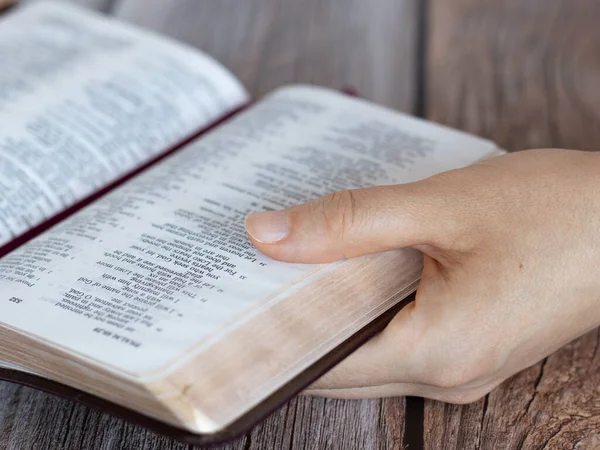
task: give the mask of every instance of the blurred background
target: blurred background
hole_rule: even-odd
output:
[[[313,83],[339,89],[349,87],[365,98],[396,109],[422,116],[491,138],[509,150],[554,146],[593,149],[600,140],[600,127],[593,127],[600,113],[600,90],[593,88],[600,77],[600,29],[595,25],[600,17],[600,2],[593,0],[217,0],[69,0],[171,36],[205,50],[233,71],[256,98],[281,85],[298,82]],[[40,0],[20,0],[24,3]]]

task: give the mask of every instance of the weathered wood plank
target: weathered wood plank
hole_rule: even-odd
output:
[[[600,14],[600,3],[592,0],[430,0],[427,95],[428,116],[435,120],[489,137],[510,150],[538,147],[560,147],[600,150],[600,92],[597,87],[600,71],[600,32],[596,19]],[[479,402],[462,407],[427,401],[425,409],[425,448],[432,449],[600,448],[600,360],[598,331],[594,331],[559,351],[543,362],[517,375]]]
[[[165,449],[182,450],[191,448],[186,445],[78,404],[31,389],[3,382],[0,387],[0,449],[58,449],[65,450],[90,448],[104,450],[128,448],[143,449]],[[222,450],[298,448],[303,449],[323,448],[332,449],[401,449],[404,419],[404,402],[399,399],[390,399],[383,401],[347,401],[300,397],[291,401],[245,437],[217,448]]]
[[[79,5],[105,12],[109,11],[111,7],[115,0],[61,0],[67,2],[79,4]],[[12,0],[21,3],[33,3],[45,0]]]
[[[228,66],[257,98],[282,84],[300,82],[318,84],[335,88],[354,87],[363,97],[406,111],[411,111],[415,102],[415,44],[417,0],[321,0],[296,1],[292,0],[180,0],[169,2],[157,0],[70,0],[98,9],[111,11],[122,18],[171,36],[201,48]],[[221,448],[226,449],[318,449],[401,449],[404,430],[404,399],[349,401],[299,398],[289,403],[244,438]],[[8,383],[0,383],[0,448],[21,449],[185,449],[189,447],[68,401]]]
[[[259,450],[271,448],[310,449],[374,449],[401,448],[401,444],[404,419],[404,402],[398,399],[386,401],[393,404],[398,414],[386,415],[383,408],[390,408],[381,401],[348,401],[300,397],[293,400],[280,411],[278,415],[255,429],[249,437],[250,444],[248,448]],[[392,423],[388,424],[389,419]]]
[[[414,46],[416,5],[419,0],[375,0],[368,2],[360,0],[308,0],[300,2],[291,0],[227,0],[213,1],[179,0],[175,2],[165,2],[161,0],[122,0],[114,6],[114,13],[118,16],[177,38],[205,50],[232,70],[255,96],[260,96],[283,84],[300,82],[313,83],[338,89],[348,85],[356,88],[365,98],[403,110],[410,111],[414,102]]]

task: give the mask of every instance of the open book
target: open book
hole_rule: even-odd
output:
[[[302,389],[376,331],[416,291],[422,264],[419,252],[406,249],[323,265],[279,263],[259,254],[249,242],[242,222],[253,211],[285,208],[341,189],[410,182],[496,154],[494,143],[404,115],[337,92],[310,86],[286,86],[250,105],[248,93],[226,69],[196,49],[63,3],[43,3],[14,10],[0,18],[0,344],[1,376],[119,411],[139,414],[138,421],[149,425],[162,423],[192,442],[213,442],[240,433]],[[210,132],[199,132],[220,121]]]

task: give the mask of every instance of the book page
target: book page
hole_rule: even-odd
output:
[[[247,239],[243,224],[245,216],[252,211],[283,208],[342,189],[415,181],[442,171],[467,165],[495,151],[494,143],[390,111],[344,95],[312,87],[293,87],[282,89],[111,193],[0,260],[0,321],[125,375],[136,377],[167,369],[186,355],[225,339],[235,329],[347,261],[326,265],[278,263],[258,253]]]
[[[201,52],[171,40],[65,3],[45,2],[21,8],[0,18],[0,174],[0,247],[30,229],[152,159],[200,129],[247,101],[247,94],[236,79],[222,66]]]

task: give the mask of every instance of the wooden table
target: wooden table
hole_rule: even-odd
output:
[[[510,150],[552,146],[600,150],[600,1],[591,0],[131,0],[78,0],[82,3],[189,42],[209,52],[231,69],[257,97],[284,83],[309,82],[337,88],[351,86],[368,99],[487,137]],[[596,330],[508,381],[481,401],[465,406],[402,398],[366,401],[342,401],[305,398],[294,400],[242,439],[222,448],[233,449],[368,449],[372,448],[483,449],[600,449],[600,334]],[[188,449],[189,447],[74,403],[11,384],[0,383],[0,448],[25,449]]]

